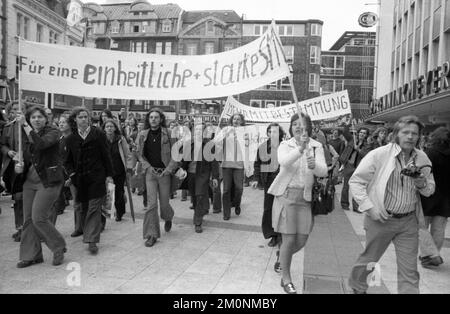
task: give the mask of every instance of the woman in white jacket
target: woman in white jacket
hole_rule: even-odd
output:
[[[290,268],[293,254],[301,250],[305,245],[313,227],[313,217],[311,211],[311,199],[314,176],[323,177],[327,176],[327,166],[325,160],[323,147],[320,143],[310,138],[312,131],[312,124],[309,116],[303,113],[294,115],[291,119],[289,131],[292,138],[281,143],[278,150],[278,158],[280,166],[280,172],[267,192],[275,196],[272,215],[272,224],[275,231],[282,234],[282,244],[280,250],[280,259],[282,271],[281,285],[287,294],[297,294],[291,278]]]

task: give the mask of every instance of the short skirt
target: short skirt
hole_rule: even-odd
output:
[[[280,212],[278,222],[274,227],[274,231],[284,234],[297,234],[308,235],[312,232],[314,220],[311,210],[311,203],[304,200],[303,196],[304,190],[295,188],[287,188],[286,192],[281,196],[275,197],[273,208],[274,212]]]

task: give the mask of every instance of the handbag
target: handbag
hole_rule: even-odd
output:
[[[311,208],[312,214],[313,216],[322,215],[327,215],[333,211],[334,207],[334,201],[335,189],[333,177],[333,171],[330,171],[328,177],[320,178],[314,175],[314,182],[312,187]],[[315,148],[314,150],[314,158],[315,156]]]
[[[56,166],[54,166],[45,168],[47,180],[49,184],[59,183],[64,182],[64,172],[62,168],[62,166],[58,165]]]

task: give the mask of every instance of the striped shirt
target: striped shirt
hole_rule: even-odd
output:
[[[387,183],[384,202],[386,210],[394,214],[405,214],[416,210],[417,196],[417,192],[414,181],[411,177],[402,175],[400,172],[405,166],[413,161],[417,157],[417,154],[414,150],[407,164],[402,157],[402,151],[395,157],[395,169],[391,174]]]

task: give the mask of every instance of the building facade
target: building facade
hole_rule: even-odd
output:
[[[371,103],[371,120],[391,122],[406,114],[413,114],[419,116],[424,123],[435,126],[442,125],[450,126],[450,91],[449,87],[450,71],[450,0],[437,0],[393,1],[393,8],[384,3],[390,0],[381,1],[380,17],[384,27],[389,29],[391,34],[391,41],[378,36],[379,51],[387,51],[391,54],[388,71],[386,67],[386,60],[382,59],[381,53],[376,63],[383,64],[383,68],[379,67],[377,83],[377,97]],[[389,90],[385,91],[387,83]]]
[[[178,38],[178,55],[201,55],[218,53],[234,49],[242,45],[242,19],[235,11],[229,10],[204,10],[200,11],[184,11],[182,17],[182,26]],[[179,123],[200,116],[204,122],[218,123],[222,109],[226,101],[226,97],[212,99],[190,100],[180,101],[180,105],[177,111]]]
[[[5,63],[6,67],[5,74],[7,78],[9,91],[12,99],[18,99],[18,83],[20,79],[17,65],[17,60],[19,52],[18,45],[18,37],[31,41],[47,43],[62,44],[82,46],[83,42],[83,29],[79,27],[69,27],[66,22],[67,10],[67,6],[71,1],[43,0],[7,0],[1,2],[5,5],[6,17],[6,45],[4,57],[6,57]],[[62,110],[67,110],[71,108],[75,105],[81,105],[81,98],[65,95],[55,95],[41,92],[22,90],[22,97],[25,105],[42,105],[50,108]]]
[[[322,31],[323,22],[319,20],[281,20],[276,22],[277,29],[285,52],[286,59],[292,70],[294,88],[299,101],[319,96],[320,94],[320,67],[321,53]],[[293,103],[294,101],[291,87],[289,81],[289,77],[285,79],[263,86],[258,89],[244,93],[238,96],[240,102],[246,105],[263,108],[277,107]],[[242,30],[242,44],[246,44],[254,40],[265,32],[272,22],[268,20],[244,20]]]
[[[375,56],[376,44],[376,32],[345,32],[331,48],[327,51],[322,51],[320,86],[322,95],[348,90],[352,111],[353,117],[359,125],[369,116],[369,102],[373,97]]]
[[[130,52],[174,55],[178,53],[177,38],[181,25],[181,8],[175,4],[153,5],[146,1],[139,0],[129,3],[109,4],[101,5],[89,3],[84,6],[84,15],[87,20],[87,36],[88,46],[97,48]],[[94,116],[106,107],[115,112],[123,112],[124,109],[131,112],[139,119],[153,106],[157,106],[163,109],[173,119],[179,102],[175,101],[140,100],[105,99],[97,98],[94,102]]]

